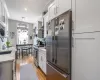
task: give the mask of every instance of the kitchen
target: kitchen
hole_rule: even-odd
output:
[[[1,63],[0,69],[1,70],[0,80],[14,80],[14,79],[16,75],[16,61],[20,59],[23,59],[24,56],[31,55],[31,57],[34,57],[34,63],[36,68],[40,70],[41,73],[45,75],[46,79],[47,80],[94,80],[94,79],[98,80],[100,79],[99,75],[100,71],[99,72],[100,63],[99,65],[100,56],[99,51],[100,53],[100,44],[99,46],[100,37],[99,39],[100,33],[100,27],[99,29],[100,23],[100,1],[91,0],[42,0],[44,1],[29,0],[23,1],[25,0],[17,0],[19,1],[13,0],[0,0],[0,65]],[[18,33],[21,32],[21,31],[28,32],[27,35],[27,40],[24,40],[24,42],[20,42],[18,38]],[[34,41],[36,34],[38,39],[36,43],[37,45],[34,46]],[[29,47],[20,50],[18,46],[24,47]],[[6,70],[9,70],[9,76],[8,74]],[[25,28],[22,28],[24,24]],[[17,29],[19,29],[19,30],[17,33]],[[7,78],[5,77],[3,76],[7,76]]]

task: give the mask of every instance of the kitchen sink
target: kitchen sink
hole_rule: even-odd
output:
[[[11,50],[9,51],[2,51],[1,50],[0,55],[8,54],[11,54],[12,51]]]

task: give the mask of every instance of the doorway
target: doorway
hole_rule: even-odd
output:
[[[17,29],[17,44],[28,44],[28,25],[26,24],[18,24]]]

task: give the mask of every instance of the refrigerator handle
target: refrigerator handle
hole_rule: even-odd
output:
[[[54,62],[54,58],[52,58],[52,62]]]
[[[74,38],[72,36],[72,47],[74,47]]]
[[[73,19],[72,22],[72,30],[73,32],[75,27],[74,24],[75,26]]]
[[[56,55],[55,60],[55,64],[57,64],[57,46],[58,48],[57,39],[57,34],[55,38],[56,42],[55,44],[56,48],[56,52],[55,55],[56,53],[55,57]]]
[[[55,61],[55,64],[57,64],[57,58]]]

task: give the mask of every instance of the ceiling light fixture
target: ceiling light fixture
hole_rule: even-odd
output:
[[[27,8],[24,8],[25,11],[27,11]]]

